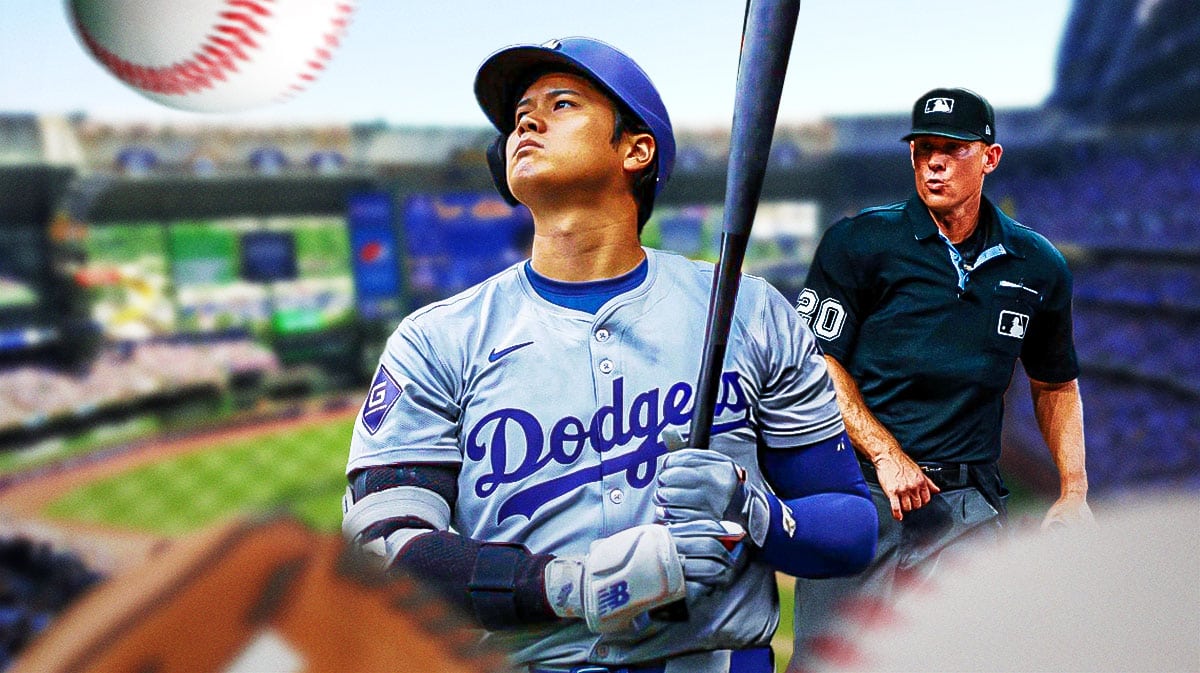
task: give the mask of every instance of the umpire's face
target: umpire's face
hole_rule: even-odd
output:
[[[515,128],[507,140],[507,176],[510,189],[516,198],[532,208],[545,199],[553,199],[561,206],[564,200],[573,199],[594,203],[597,195],[628,195],[631,199],[631,177],[650,164],[656,148],[651,134],[625,132],[614,138],[617,117],[614,103],[586,78],[568,73],[551,73],[538,78],[528,87],[515,106]]]
[[[917,191],[922,200],[930,210],[936,213],[949,213],[978,201],[982,191],[984,177],[997,167],[1003,150],[999,144],[988,144],[982,141],[968,141],[933,135],[923,135],[912,139],[909,144]]]

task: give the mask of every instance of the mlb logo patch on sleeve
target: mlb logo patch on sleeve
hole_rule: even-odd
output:
[[[385,366],[381,364],[372,383],[362,410],[362,421],[364,426],[372,436],[376,433],[389,412],[401,395],[400,387]]]

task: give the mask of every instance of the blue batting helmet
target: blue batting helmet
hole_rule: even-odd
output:
[[[521,92],[516,88],[527,86],[529,76],[536,72],[557,67],[570,72],[577,72],[595,83],[648,127],[656,142],[658,155],[655,195],[661,191],[673,168],[675,157],[675,141],[668,113],[656,88],[645,72],[626,54],[601,41],[584,37],[570,37],[550,41],[540,45],[516,45],[504,48],[489,56],[479,68],[474,85],[475,95],[486,116],[501,133],[507,135],[515,129],[513,109]]]

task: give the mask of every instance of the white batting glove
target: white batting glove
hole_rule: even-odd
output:
[[[762,546],[768,532],[770,511],[766,493],[748,482],[746,470],[735,463],[728,457],[716,451],[686,448],[668,453],[658,474],[653,496],[658,520],[669,525],[687,521],[707,520],[730,521],[742,527],[756,546]]]
[[[592,542],[586,556],[556,558],[547,565],[544,576],[548,602],[560,618],[583,618],[591,632],[599,634],[641,630],[649,623],[649,611],[684,598],[686,594],[684,570],[674,539],[665,526],[647,523]]]

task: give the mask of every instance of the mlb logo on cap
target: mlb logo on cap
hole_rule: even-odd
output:
[[[969,141],[982,141],[989,144],[995,143],[994,130],[995,124],[993,108],[987,100],[973,91],[962,88],[939,88],[928,92],[917,100],[913,107],[911,132],[902,139],[906,141],[920,135],[934,135]]]
[[[954,101],[952,98],[938,97],[927,99],[924,112],[927,114],[934,113],[953,113]]]

